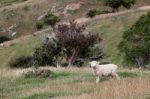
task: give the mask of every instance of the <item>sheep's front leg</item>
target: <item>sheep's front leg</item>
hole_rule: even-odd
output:
[[[98,76],[96,76],[96,83],[99,83],[100,79],[100,77]]]

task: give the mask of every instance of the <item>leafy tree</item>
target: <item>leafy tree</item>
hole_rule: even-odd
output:
[[[54,42],[54,43],[49,41],[48,39],[40,48],[36,48],[33,55],[33,59],[34,61],[33,62],[34,66],[38,66],[36,67],[41,66],[50,65],[55,64],[52,62],[55,62],[60,55],[61,50],[61,46],[60,46]]]
[[[63,50],[66,55],[68,63],[68,66],[72,66],[72,65],[79,56],[79,53],[83,52],[82,51],[87,49],[94,44],[100,41],[101,41],[101,39],[98,34],[93,34],[86,31],[86,26],[80,26],[73,21],[70,21],[70,25],[66,24],[58,24],[58,25],[54,27],[54,31],[56,38],[57,42],[63,47]]]
[[[131,27],[124,32],[123,36],[123,40],[120,42],[119,47],[120,51],[124,53],[125,55],[125,61],[129,62],[130,64],[140,66],[140,67],[146,65],[150,63],[150,12],[147,13],[149,14],[141,16],[137,22]]]
[[[121,5],[122,6],[128,9],[133,5],[135,4],[135,0],[103,0],[104,5],[111,7],[113,12],[119,11],[118,10]]]

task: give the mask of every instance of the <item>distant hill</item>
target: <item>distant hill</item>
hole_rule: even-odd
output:
[[[86,13],[90,10],[89,9],[97,8],[95,9],[109,9],[108,7],[104,6],[97,0],[0,0],[0,35],[12,35],[6,31],[9,28],[14,25],[16,25],[15,29],[13,30],[17,32],[15,37],[18,37],[33,33],[36,31],[35,24],[38,18],[42,15],[43,15],[52,9],[54,9],[53,12],[55,12],[56,15],[61,16],[62,21],[68,21],[68,19],[74,19],[82,17],[85,17]],[[150,3],[150,1],[148,0],[137,0],[137,3],[131,8],[137,8],[141,6],[149,5]],[[124,10],[125,9],[121,8],[120,11]],[[45,28],[47,28],[46,26]]]

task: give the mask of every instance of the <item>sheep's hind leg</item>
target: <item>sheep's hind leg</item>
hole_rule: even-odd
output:
[[[120,78],[116,72],[114,75],[116,78],[116,79],[120,81]]]

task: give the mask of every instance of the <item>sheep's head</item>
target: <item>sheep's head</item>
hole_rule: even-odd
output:
[[[94,67],[100,64],[98,63],[100,62],[94,61],[90,62],[89,61],[90,67]]]

